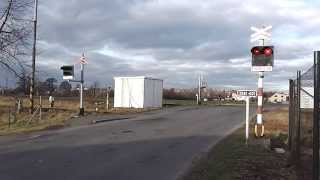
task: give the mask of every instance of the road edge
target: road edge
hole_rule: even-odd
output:
[[[190,173],[196,164],[198,162],[202,159],[206,158],[209,154],[212,149],[219,143],[225,139],[233,133],[237,131],[237,130],[241,128],[245,125],[245,121],[242,122],[226,132],[225,136],[220,137],[217,141],[209,145],[203,150],[199,153],[194,155],[192,158],[192,160],[184,165],[182,169],[178,172],[176,178],[175,176],[175,180],[183,180],[186,175]],[[249,119],[251,120],[256,117],[256,114],[255,114],[251,116],[250,117]]]

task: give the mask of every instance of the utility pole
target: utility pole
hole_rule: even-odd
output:
[[[320,51],[314,51],[314,98],[313,117],[313,167],[313,180],[318,180],[319,178],[319,111],[319,105],[320,97],[318,91],[319,93],[320,85]]]
[[[30,103],[30,113],[33,113],[34,109],[34,92],[35,84],[34,86],[35,78],[35,70],[36,52],[36,47],[37,29],[37,14],[38,4],[38,0],[34,0],[34,13],[33,22],[34,28],[33,39],[33,43],[32,60],[32,71],[30,85],[30,97],[29,95]]]
[[[200,74],[198,81],[198,100],[197,104],[200,105],[201,103],[201,83],[202,79]]]
[[[207,87],[207,84],[203,79],[202,73],[200,76],[199,74],[198,85],[198,94],[196,94],[197,100],[197,104],[200,105],[201,103],[201,89],[203,89]]]
[[[83,99],[83,92],[84,76],[84,64],[81,63],[81,73],[80,88],[80,110],[79,115],[83,116],[84,114]]]
[[[8,76],[6,76],[5,86],[5,90],[8,90]]]
[[[84,64],[86,64],[87,63],[83,52],[81,59],[80,57],[81,72],[80,87],[80,106],[79,115],[82,116],[84,115],[83,97],[83,89],[84,85],[83,87],[84,81]]]
[[[109,87],[111,86],[107,87],[107,92],[106,103],[106,107],[107,111],[108,111],[110,107],[109,103],[110,105],[109,97],[110,99],[110,95],[111,87]]]

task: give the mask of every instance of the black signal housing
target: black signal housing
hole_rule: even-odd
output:
[[[273,66],[274,58],[274,47],[272,46],[256,46],[251,49],[252,59],[252,66]]]

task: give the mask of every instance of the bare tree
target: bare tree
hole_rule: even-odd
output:
[[[20,78],[24,78],[26,73],[26,69],[25,68],[27,64],[23,59],[25,56],[29,45],[28,41],[32,31],[31,27],[31,18],[28,19],[32,2],[31,0],[0,0],[0,55],[0,65],[13,72],[16,76]]]

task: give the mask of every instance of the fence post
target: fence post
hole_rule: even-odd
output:
[[[40,95],[39,99],[40,97],[39,102],[40,106],[39,104],[40,107],[39,118],[40,121],[42,121],[42,98]]]
[[[17,99],[17,108],[16,112],[19,114],[20,114],[22,107],[22,100],[21,99]]]
[[[10,129],[11,125],[11,109],[9,109],[8,120],[8,126]]]
[[[313,180],[318,180],[319,178],[319,99],[320,79],[320,65],[319,67],[320,61],[320,51],[315,51],[314,54],[314,102],[313,121]]]
[[[290,163],[295,164],[296,164],[296,148],[297,144],[296,139],[296,130],[295,126],[296,122],[296,89],[297,81],[293,80],[292,83],[292,99],[291,118],[291,143],[290,156],[290,160],[289,158]]]
[[[300,158],[300,118],[299,120],[300,114],[300,102],[299,98],[300,92],[299,94],[300,88],[300,71],[297,71],[297,78],[294,84],[293,92],[294,96],[292,117],[293,121],[292,126],[292,143],[291,156],[290,160],[296,165],[299,166]]]
[[[106,108],[108,112],[109,109],[109,89],[107,93],[106,104]]]
[[[300,163],[301,151],[301,110],[300,106],[301,90],[301,73],[300,69],[297,73],[297,150],[298,160],[297,158],[298,163]]]
[[[294,111],[293,106],[294,101],[292,100],[294,100],[293,95],[294,97],[293,88],[294,83],[292,79],[290,79],[289,82],[289,113],[288,115],[290,116],[288,117],[289,119],[288,137],[288,144],[290,152],[292,149],[292,138],[293,134],[292,130],[293,124],[293,115]]]
[[[297,104],[296,101],[297,97],[295,96],[297,96],[296,92],[297,94],[296,88],[297,90],[296,85],[297,87],[297,81],[294,82],[293,93],[293,105],[292,120],[293,120],[292,123],[292,135],[293,133],[292,140],[292,146],[293,144],[292,150],[293,160],[297,159],[296,158],[295,155],[296,157],[296,148],[297,144],[296,139],[296,127],[295,129],[296,121],[296,108]]]

